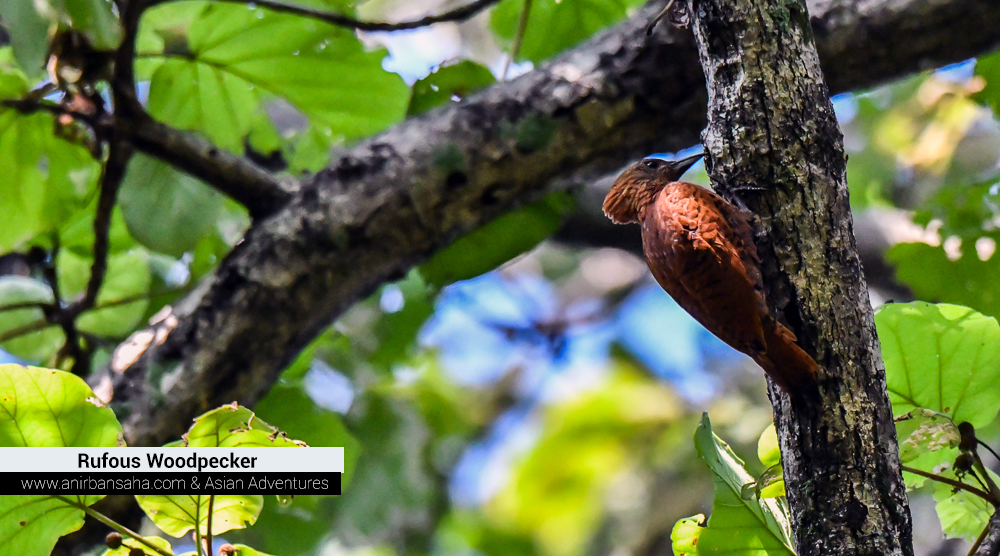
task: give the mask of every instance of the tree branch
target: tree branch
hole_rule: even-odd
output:
[[[363,21],[341,14],[323,11],[279,0],[217,0],[215,1],[244,4],[251,4],[276,12],[293,14],[314,19],[339,26],[362,31],[397,31],[414,29],[445,22],[458,22],[467,20],[489,7],[499,2],[499,0],[475,0],[467,4],[441,14],[432,16],[427,16],[417,20],[396,23]]]
[[[987,527],[984,531],[984,535],[980,537],[979,543],[972,555],[973,556],[996,556],[1000,555],[1000,512],[995,511],[988,522]]]
[[[952,479],[939,475],[903,465],[901,468],[903,471],[918,475],[951,486],[957,490],[964,490],[990,503],[995,507],[1000,505],[1000,500],[989,493],[983,490],[954,479]]]
[[[138,150],[161,160],[207,183],[246,207],[255,220],[272,214],[288,203],[299,188],[299,184],[291,178],[282,180],[244,158],[230,153],[195,134],[178,130],[156,120],[140,109],[136,114],[121,123],[120,130]]]
[[[463,233],[551,189],[571,187],[616,169],[649,152],[675,151],[694,144],[705,122],[705,86],[690,35],[661,26],[647,39],[643,29],[662,4],[652,4],[626,22],[524,76],[403,123],[348,150],[291,197],[291,201],[267,219],[259,220],[206,283],[173,307],[173,315],[155,324],[152,331],[169,332],[164,343],[150,343],[143,357],[108,369],[130,445],[158,445],[183,433],[192,415],[234,400],[251,405],[272,385],[282,367],[336,316],[386,281],[403,276],[409,268]],[[823,4],[813,19],[832,88],[836,91],[874,85],[923,67],[960,61],[1000,43],[1000,6],[993,0],[953,0],[944,3],[909,0],[891,4]],[[170,384],[148,382],[145,368],[154,361],[175,370]],[[977,33],[965,31],[969,20],[977,21]],[[436,160],[460,160],[453,165],[434,164]]]

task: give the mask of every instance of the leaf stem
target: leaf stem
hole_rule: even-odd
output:
[[[146,546],[162,556],[175,556],[170,552],[165,550],[153,544],[147,540],[141,535],[114,521],[89,506],[61,495],[55,495],[55,497],[73,507],[80,509],[90,516],[111,528],[124,536],[127,536]]]
[[[213,553],[212,548],[212,524],[214,500],[214,495],[209,495],[209,501],[206,534],[205,538],[206,546],[206,552],[207,556],[212,556]]]
[[[913,468],[903,465],[901,470],[917,475],[939,482],[946,484],[960,490],[964,490],[981,498],[989,502],[996,507],[1000,506],[1000,499],[985,491],[957,480],[949,478],[936,474]]]
[[[197,555],[202,556],[204,553],[204,547],[202,543],[201,528],[201,495],[196,495],[197,499],[196,502],[194,535],[195,537],[195,544],[197,548]]]
[[[510,66],[518,55],[524,38],[532,4],[532,0],[525,0],[519,18],[518,25],[510,53],[506,60],[501,76],[501,80],[506,81]]]

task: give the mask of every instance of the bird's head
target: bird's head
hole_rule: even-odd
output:
[[[638,222],[644,208],[653,202],[657,194],[668,184],[676,181],[693,165],[703,157],[703,152],[689,157],[673,161],[668,161],[657,158],[646,158],[627,169],[617,178],[604,201],[603,208],[605,215],[617,224],[624,224]]]

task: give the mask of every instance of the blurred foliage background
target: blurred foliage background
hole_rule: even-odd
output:
[[[630,250],[549,240],[579,207],[572,195],[553,195],[470,234],[346,313],[304,351],[255,409],[262,418],[313,445],[347,446],[348,462],[343,497],[299,497],[287,508],[269,499],[257,526],[229,537],[281,555],[643,556],[670,552],[669,531],[677,519],[709,509],[712,479],[695,457],[691,436],[703,411],[710,411],[716,432],[748,456],[771,418],[760,369],[707,333],[653,283],[640,257]],[[357,33],[245,5],[178,1],[157,7],[143,19],[137,70],[143,101],[153,115],[177,127],[201,132],[223,148],[248,153],[272,169],[298,175],[322,169],[335,148],[497,81],[512,78],[630,14],[641,0],[534,0],[514,62],[509,64],[524,1],[506,0],[467,22],[394,33]],[[990,316],[1000,317],[1000,258],[994,257],[1000,233],[1000,52],[884,86],[834,98],[849,155],[848,171],[858,236],[870,272],[872,304],[916,298],[964,304]],[[250,223],[244,210],[205,185],[152,158],[138,156],[131,162],[112,222],[110,269],[96,307],[78,321],[86,354],[98,368],[130,333],[212,271]],[[91,230],[100,164],[72,138],[54,136],[52,116],[0,110],[0,184],[5,222],[0,234],[0,306],[53,299],[52,272],[64,300],[83,291],[93,255]],[[14,48],[0,48],[0,97],[18,98],[40,82],[47,48],[32,29],[48,29],[44,14],[18,9],[18,0],[2,0],[0,14]],[[42,318],[40,308],[0,311],[3,359],[66,367],[63,331],[53,326],[12,335]],[[304,4],[378,20],[405,20],[454,6],[443,0],[298,0]],[[919,555],[961,552],[960,541],[942,541],[928,497],[913,497]],[[94,45],[117,41],[102,18],[90,18],[85,26]],[[708,185],[700,164],[688,178]],[[105,0],[83,2],[102,15]]]

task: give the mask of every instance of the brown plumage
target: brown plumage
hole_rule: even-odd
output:
[[[700,323],[727,344],[751,357],[778,385],[791,394],[803,394],[815,384],[816,362],[796,344],[796,336],[772,316],[766,304],[758,258],[749,224],[742,211],[712,191],[677,179],[703,155],[672,162],[648,157],[628,169],[616,180],[603,205],[605,214],[616,224],[641,223],[645,257],[650,270],[660,286]]]

